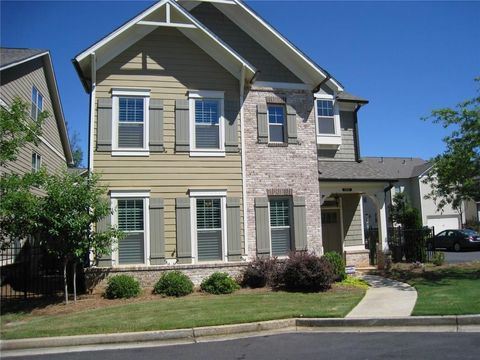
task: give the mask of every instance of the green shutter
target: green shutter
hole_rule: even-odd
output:
[[[225,152],[239,152],[238,141],[238,123],[237,119],[239,114],[239,106],[237,101],[230,100],[225,102]]]
[[[288,143],[291,144],[297,144],[298,142],[297,135],[297,131],[296,114],[295,110],[292,106],[288,105],[286,106],[287,116],[287,129]]]
[[[259,256],[270,256],[270,241],[269,224],[268,201],[267,197],[259,197],[255,199],[255,218],[256,232],[257,254]]]
[[[257,107],[257,121],[258,139],[258,143],[268,143],[268,120],[267,115],[268,111],[267,106],[266,104],[258,104]]]
[[[165,254],[164,231],[164,202],[162,198],[151,198],[149,207],[150,219],[150,265],[159,265],[165,263]]]
[[[99,233],[106,231],[111,227],[111,216],[109,213],[108,215],[99,221],[96,226],[96,231]],[[112,257],[111,252],[97,258],[96,260],[97,262],[97,266],[102,267],[111,267],[112,265]]]
[[[307,227],[306,216],[305,197],[295,196],[293,198],[294,235],[295,250],[298,251],[307,250]]]
[[[149,148],[150,152],[164,152],[163,135],[163,100],[157,99],[150,99],[149,110]]]
[[[112,98],[98,98],[97,121],[97,151],[101,151],[110,152],[112,148]]]
[[[189,141],[190,141],[189,120],[189,100],[188,99],[184,100],[176,100],[175,103],[175,150],[178,152],[184,152],[190,150],[190,146]]]
[[[177,255],[178,263],[191,263],[192,258],[191,241],[191,219],[190,198],[176,198],[176,226],[177,248]]]
[[[227,231],[227,253],[229,261],[237,261],[241,259],[242,251],[241,245],[240,222],[240,198],[235,198],[227,197],[226,202],[226,209]]]

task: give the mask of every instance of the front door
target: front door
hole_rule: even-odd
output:
[[[322,209],[322,240],[323,244],[324,252],[334,251],[340,254],[343,254],[343,248],[341,232],[340,217],[340,213],[339,209],[325,210]]]

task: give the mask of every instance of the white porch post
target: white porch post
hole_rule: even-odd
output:
[[[387,226],[386,209],[385,192],[380,192],[375,195],[378,200],[377,208],[377,212],[379,239],[379,250],[385,252],[389,250],[387,239]]]

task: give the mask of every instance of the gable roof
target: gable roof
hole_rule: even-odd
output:
[[[48,50],[11,48],[0,48],[0,71],[4,71],[15,67],[38,58],[42,58],[44,66],[45,74],[50,93],[54,114],[57,124],[65,157],[67,161],[67,165],[73,165],[73,158],[68,135],[67,129],[60,97],[53,67],[52,59]]]
[[[245,79],[250,80],[254,78],[256,70],[253,66],[214,34],[181,6],[172,0],[161,0],[148,8],[79,54],[72,60],[86,91],[90,90],[91,55],[96,54],[96,68],[100,68],[124,50],[160,26],[166,26],[175,27],[207,53],[236,77],[239,78],[245,74]],[[170,15],[172,11],[180,18],[187,22],[177,22],[171,21]],[[164,21],[149,21],[158,14]],[[159,12],[165,6],[165,14]]]
[[[264,19],[251,8],[241,0],[214,0],[212,4],[274,56],[299,78],[306,84],[310,85],[312,89],[317,87],[321,83],[327,83],[331,87],[337,91],[343,91],[343,86],[324,69],[317,64],[287,39]],[[186,9],[190,10],[204,1],[180,0],[175,1],[183,3]]]
[[[396,157],[363,157],[363,161],[371,166],[376,168],[385,171],[391,175],[391,176],[395,176],[400,179],[406,179],[416,177],[421,175],[431,167],[430,163],[420,158]]]

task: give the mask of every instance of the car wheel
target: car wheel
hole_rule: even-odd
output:
[[[460,245],[459,243],[455,243],[453,247],[453,249],[455,252],[459,252],[461,249]]]

